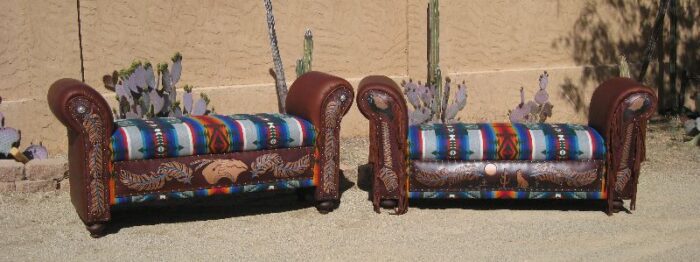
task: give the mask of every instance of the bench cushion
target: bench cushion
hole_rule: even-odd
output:
[[[488,123],[474,124],[457,123],[453,124],[428,124],[409,126],[409,158],[415,160],[580,160],[603,159],[606,152],[603,139],[597,131],[587,126],[568,124],[530,124],[508,123]]]
[[[309,121],[291,115],[277,114],[240,114],[228,116],[217,115],[158,118],[144,120],[140,119],[131,119],[119,120],[115,123],[117,127],[111,138],[111,149],[113,153],[113,161],[161,158],[224,153],[268,149],[313,146],[315,138],[315,129]]]

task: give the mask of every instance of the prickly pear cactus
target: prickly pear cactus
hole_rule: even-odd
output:
[[[129,68],[114,72],[110,75],[104,75],[103,80],[106,88],[115,92],[118,103],[118,108],[112,110],[117,119],[137,119],[157,117],[176,117],[184,115],[203,115],[211,112],[207,109],[209,102],[205,95],[195,103],[192,97],[192,87],[188,85],[183,86],[184,93],[182,97],[182,102],[177,100],[177,87],[182,71],[182,57],[180,53],[176,53],[172,58],[171,66],[165,63],[160,64],[154,69],[151,63],[147,62],[143,63],[139,61],[133,63]]]
[[[413,110],[409,109],[409,124],[414,125],[426,123],[453,123],[458,121],[457,114],[466,106],[467,96],[467,88],[465,83],[459,84],[454,98],[450,104],[449,97],[451,90],[451,79],[447,78],[442,91],[439,93],[436,86],[431,86],[425,85],[420,82],[416,83],[412,80],[402,82],[403,91],[408,101],[412,106]],[[441,107],[434,106],[436,99],[441,101]]]
[[[23,154],[30,160],[35,159],[47,159],[48,157],[48,152],[41,142],[38,145],[32,144],[24,150]]]
[[[305,73],[311,71],[312,58],[313,52],[313,36],[311,30],[307,29],[304,36],[304,53],[302,58],[297,60],[296,69],[297,78]]]
[[[552,114],[553,105],[549,101],[549,95],[547,91],[549,73],[545,72],[539,76],[539,89],[536,93],[533,101],[525,102],[524,87],[520,87],[520,94],[521,102],[513,109],[508,111],[508,115],[511,122],[516,123],[544,123]]]
[[[0,159],[4,159],[11,158],[10,152],[13,147],[18,147],[20,143],[21,139],[21,132],[13,128],[5,126],[4,116],[0,111]],[[2,103],[2,99],[0,96],[0,104]]]

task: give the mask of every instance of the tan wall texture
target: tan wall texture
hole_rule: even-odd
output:
[[[468,108],[459,116],[466,121],[507,121],[506,112],[518,103],[520,85],[526,88],[526,97],[530,99],[536,90],[538,76],[544,69],[550,72],[550,96],[555,107],[552,122],[585,122],[588,101],[595,86],[616,72],[617,55],[625,54],[632,63],[639,63],[656,10],[655,1],[571,0],[475,0],[471,1],[443,0],[441,4],[441,70],[455,81],[466,81],[469,89]],[[104,93],[114,103],[113,96],[101,86],[101,78],[105,73],[128,66],[134,59],[164,62],[177,50],[184,55],[181,84],[196,85],[195,92],[207,92],[217,112],[228,113],[276,111],[273,80],[267,72],[272,65],[263,1],[189,0],[178,1],[80,0],[80,7],[86,82]],[[293,82],[295,60],[302,55],[302,41],[305,27],[314,31],[314,69],[345,77],[356,85],[362,77],[371,74],[386,74],[397,80],[424,79],[426,71],[426,0],[376,0],[338,1],[304,0],[274,2],[279,44],[288,82]],[[6,116],[8,125],[23,130],[23,143],[43,141],[52,152],[64,153],[66,144],[65,130],[53,117],[47,107],[45,95],[50,83],[61,77],[80,78],[77,6],[75,1],[35,1],[1,0],[0,71],[0,95],[4,100],[0,109]],[[697,0],[681,0],[681,63],[688,64],[698,57],[700,30],[689,21],[700,15]],[[367,123],[354,106],[343,123],[342,134],[346,137],[367,134]],[[655,80],[650,76],[648,83],[653,86]]]

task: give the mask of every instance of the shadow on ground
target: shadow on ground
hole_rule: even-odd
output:
[[[108,224],[105,233],[106,235],[118,232],[122,229],[137,226],[185,222],[192,221],[203,221],[225,219],[235,217],[253,216],[257,215],[286,212],[314,207],[315,202],[313,196],[315,188],[303,188],[294,190],[246,193],[231,195],[217,195],[204,198],[197,198],[177,200],[157,201],[139,204],[129,204],[112,208],[112,218]],[[341,200],[344,192],[356,185],[347,178],[341,170],[340,181]]]

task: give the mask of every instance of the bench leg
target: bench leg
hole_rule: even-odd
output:
[[[397,207],[398,205],[398,201],[394,199],[384,199],[380,201],[380,206],[385,209],[393,209]]]
[[[103,236],[104,236],[104,230],[106,227],[106,223],[102,222],[98,222],[98,223],[89,224],[88,226],[86,223],[86,228],[90,233],[91,237],[95,238],[99,238]]]
[[[622,199],[614,199],[612,203],[612,209],[614,213],[617,213],[623,210],[624,208],[624,203]]]
[[[326,214],[334,210],[337,206],[337,205],[336,201],[332,200],[324,200],[316,202],[316,206],[317,210],[322,214]]]

